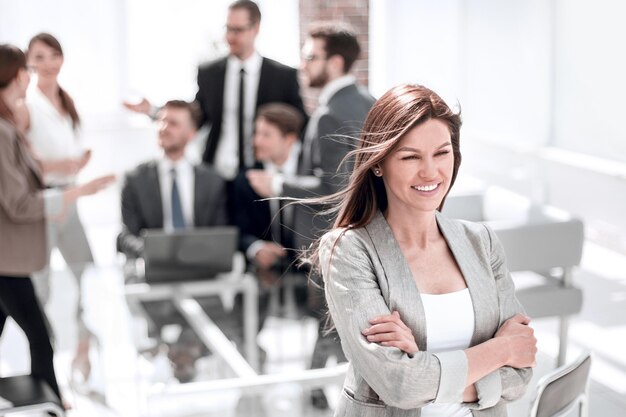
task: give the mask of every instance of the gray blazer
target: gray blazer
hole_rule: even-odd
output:
[[[329,309],[350,365],[339,404],[335,416],[358,417],[398,417],[419,416],[421,407],[433,402],[461,403],[467,372],[467,358],[462,350],[430,354],[427,349],[426,325],[422,302],[408,266],[388,224],[379,211],[372,222],[364,228],[346,231],[337,228],[323,236],[320,249],[320,262]],[[493,231],[485,225],[449,219],[437,212],[437,222],[464,276],[472,299],[475,317],[475,328],[471,343],[472,347],[490,339],[505,320],[524,310],[514,295],[514,286],[506,265],[503,249]],[[475,382],[479,399],[477,403],[465,403],[475,416],[507,416],[506,403],[522,396],[532,375],[531,368],[519,369],[504,367]],[[405,323],[412,330],[420,351],[412,356],[397,349],[368,342],[360,332],[369,326],[368,320],[379,315],[388,314],[396,309]]]
[[[327,105],[317,109],[310,119],[303,143],[301,155],[298,166],[298,175],[294,178],[285,178],[282,196],[301,199],[329,195],[338,191],[344,186],[352,168],[352,164],[339,165],[347,153],[355,148],[356,141],[361,133],[362,125],[375,100],[364,87],[352,84],[337,91],[329,100]],[[328,229],[330,225],[329,220],[317,214],[319,210],[311,207],[296,205],[294,215],[295,245],[298,249],[309,244],[313,238],[319,237],[319,231]]]
[[[151,161],[140,165],[126,175],[121,197],[122,211],[122,231],[117,239],[117,249],[130,257],[141,257],[143,250],[143,240],[140,236],[141,231],[145,229],[163,229],[163,219],[162,202],[157,165],[157,161]],[[204,165],[195,165],[194,170],[194,227],[220,226],[228,223],[226,207],[226,198],[225,183],[213,169]]]

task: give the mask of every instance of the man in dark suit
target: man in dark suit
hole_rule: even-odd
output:
[[[223,225],[227,223],[224,182],[214,170],[204,165],[193,165],[185,159],[185,146],[195,137],[197,112],[193,104],[182,101],[169,101],[158,113],[159,130],[158,139],[163,152],[163,157],[142,164],[126,175],[121,198],[123,228],[117,240],[117,249],[132,258],[141,257],[143,250],[143,240],[140,235],[143,229],[168,229],[202,227]]]
[[[294,262],[296,254],[293,250],[293,235],[291,226],[293,207],[284,206],[283,202],[275,199],[263,201],[250,185],[243,170],[234,180],[235,212],[235,223],[240,229],[240,249],[246,256],[250,268],[256,275],[259,281],[259,321],[261,327],[268,314],[272,313],[270,305],[276,308],[280,306],[281,292],[286,291],[295,296],[296,305],[302,308],[306,306],[307,287],[305,275],[298,272]],[[301,145],[299,138],[304,119],[297,109],[283,103],[269,103],[258,108],[253,141],[256,159],[260,162],[256,166],[270,172],[279,172],[286,176],[296,176]]]
[[[277,264],[287,257],[286,249],[293,249],[293,238],[290,224],[293,207],[282,207],[282,202],[278,200],[264,200],[252,189],[243,170],[235,180],[235,216],[236,224],[240,229],[240,249],[257,269],[268,269]],[[297,174],[301,146],[299,136],[304,121],[302,116],[294,107],[281,103],[269,103],[258,108],[253,141],[256,159],[260,162],[257,166],[269,173],[280,173],[285,176],[291,177]]]
[[[229,5],[226,27],[226,37],[230,52],[228,56],[200,66],[198,72],[198,91],[195,98],[201,109],[200,124],[210,123],[210,131],[202,157],[204,162],[214,166],[219,174],[228,181],[232,181],[241,169],[254,166],[254,158],[251,140],[256,109],[261,105],[272,102],[282,102],[294,106],[306,117],[300,93],[296,70],[260,55],[255,48],[255,41],[259,31],[261,16],[258,6],[251,0],[238,0]],[[124,103],[126,107],[134,111],[150,114],[151,104],[145,99],[139,104]]]

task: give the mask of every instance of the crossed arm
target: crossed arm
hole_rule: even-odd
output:
[[[327,235],[322,243],[320,258],[325,284],[328,306],[345,350],[356,370],[386,404],[400,408],[418,408],[432,402],[464,402],[468,408],[481,409],[491,407],[503,400],[508,401],[520,398],[531,375],[530,367],[535,365],[536,340],[525,316],[506,313],[522,309],[514,298],[512,281],[504,264],[502,252],[498,242],[493,240],[493,233],[488,231],[491,240],[491,256],[492,268],[499,293],[500,310],[505,318],[494,338],[464,350],[437,353],[419,352],[411,331],[402,321],[398,313],[390,311],[382,295],[371,261],[363,244],[356,239],[340,238],[335,246],[336,234]]]

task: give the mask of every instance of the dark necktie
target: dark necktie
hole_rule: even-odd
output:
[[[245,154],[244,121],[244,109],[245,99],[244,101],[245,93],[245,71],[243,66],[240,71],[239,90],[238,115],[238,126],[239,166],[239,170],[245,168]]]
[[[182,229],[186,227],[182,209],[182,207],[176,176],[176,171],[173,167],[170,171],[172,180],[171,189],[171,203],[172,223],[174,229]]]

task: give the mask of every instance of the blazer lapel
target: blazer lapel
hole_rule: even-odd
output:
[[[414,332],[414,336],[421,352],[427,350],[427,325],[421,296],[405,258],[383,214],[379,211],[366,229],[370,235],[386,277],[388,282],[389,294],[387,301],[390,309],[399,311],[403,320]],[[480,248],[475,247],[483,242],[471,243],[458,222],[449,220],[437,211],[436,216],[438,225],[464,277],[472,299],[475,321],[475,327],[471,345],[475,345],[493,337],[493,329],[498,327],[499,317],[497,294],[493,278],[484,276],[490,274],[490,266],[485,264]]]
[[[398,310],[405,324],[414,331],[414,335],[419,349],[424,352],[427,348],[426,337],[426,326],[425,315],[421,298],[407,263],[390,227],[382,213],[378,211],[371,223],[366,226],[378,255],[381,264],[388,282],[389,294],[388,302],[390,310]]]
[[[268,69],[267,59],[262,57],[262,61],[259,78],[259,83],[257,93],[255,110],[261,105],[265,103],[268,95],[267,89],[275,85],[270,79],[271,75]]]
[[[470,241],[459,222],[449,219],[437,211],[436,216],[438,225],[464,277],[472,299],[475,321],[475,328],[471,343],[472,346],[493,337],[493,329],[498,327],[499,315],[497,292],[493,278],[489,276],[491,272],[488,258],[484,259],[481,246],[485,242],[479,241]]]

